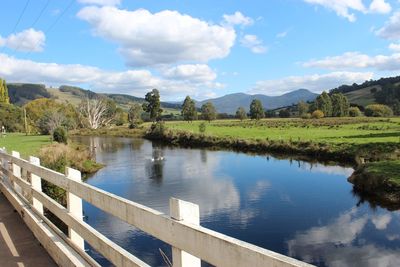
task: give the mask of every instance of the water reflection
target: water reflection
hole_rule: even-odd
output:
[[[370,214],[364,209],[360,209],[355,207],[343,213],[337,218],[325,225],[321,226],[312,227],[308,230],[295,233],[295,238],[287,242],[290,256],[300,258],[306,261],[328,266],[400,266],[400,253],[397,230],[400,228],[399,213],[389,214],[382,210],[377,210],[375,214]]]
[[[322,266],[379,266],[400,265],[394,256],[400,248],[400,214],[376,207],[372,208],[367,204],[363,204],[352,192],[352,186],[346,180],[353,170],[338,166],[331,166],[294,160],[284,160],[266,156],[253,156],[232,152],[168,148],[140,139],[112,138],[80,138],[84,143],[96,145],[96,158],[107,166],[86,182],[167,214],[169,213],[169,197],[175,197],[195,203],[200,206],[201,224],[209,228],[274,251],[292,256]],[[160,248],[169,255],[169,246],[147,235],[135,228],[85,203],[84,210],[88,217],[88,223],[125,248],[150,264],[157,266],[164,265],[158,250]],[[102,265],[107,265],[100,256],[96,256]],[[115,144],[117,148],[111,148]]]

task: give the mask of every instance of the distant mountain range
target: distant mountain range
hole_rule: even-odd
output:
[[[318,95],[318,94],[313,93],[306,89],[300,89],[278,96],[269,96],[260,94],[252,95],[241,93],[230,94],[217,98],[196,102],[197,107],[201,107],[204,103],[209,102],[213,103],[219,113],[223,113],[234,114],[238,107],[244,107],[248,112],[250,104],[254,99],[258,99],[262,102],[263,106],[267,109],[274,109],[291,105],[296,104],[300,101],[313,101]]]

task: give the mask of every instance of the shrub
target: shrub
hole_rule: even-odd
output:
[[[205,133],[206,129],[206,124],[203,122],[199,124],[199,132],[203,134]]]
[[[357,107],[350,107],[349,110],[349,116],[352,117],[357,117],[361,116],[361,112],[359,108]]]
[[[166,129],[165,126],[164,122],[160,121],[153,123],[150,128],[150,135],[154,136],[155,137],[160,137],[164,135]]]
[[[372,105],[368,105],[365,109],[365,115],[369,117],[388,117],[393,115],[393,112],[391,108],[385,105],[379,104],[370,104]]]
[[[67,134],[66,130],[62,127],[58,127],[54,130],[53,135],[53,140],[59,143],[67,144]]]
[[[304,114],[300,117],[303,119],[311,119],[312,117],[311,113],[307,113],[305,114]]]
[[[311,117],[312,115],[312,118],[317,119],[319,119],[324,117],[324,113],[320,110],[316,110],[312,113]]]

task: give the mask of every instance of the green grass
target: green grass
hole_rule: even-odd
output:
[[[42,146],[47,145],[51,143],[49,136],[26,136],[25,134],[17,133],[9,133],[4,137],[0,137],[0,148],[5,147],[9,153],[12,151],[16,151],[20,152],[22,157],[26,158],[31,155],[38,155],[39,150]]]
[[[390,176],[389,181],[390,182],[399,186],[400,186],[400,160],[397,160],[393,161],[387,161],[368,163],[366,166],[366,170],[368,173],[378,175],[386,178]]]
[[[381,142],[400,142],[400,118],[382,119],[364,118],[328,118],[317,120],[287,119],[268,119],[260,120],[259,122],[248,120],[242,122],[238,120],[219,120],[206,123],[206,135],[210,135],[220,137],[228,137],[249,140],[283,140],[324,142],[337,144],[342,143],[361,144]],[[167,122],[167,128],[174,130],[179,130],[188,131],[194,133],[199,133],[199,124],[203,121],[196,121],[192,123],[184,122]]]

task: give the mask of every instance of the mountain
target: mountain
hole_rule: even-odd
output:
[[[219,113],[223,113],[234,114],[238,107],[244,107],[248,112],[250,104],[254,99],[258,99],[262,102],[263,106],[267,109],[275,109],[280,107],[289,106],[297,103],[302,100],[303,101],[312,101],[319,95],[314,93],[313,93],[306,89],[300,89],[278,96],[269,96],[260,94],[252,95],[247,94],[243,93],[238,93],[226,95],[218,98],[212,99],[196,102],[197,107],[201,107],[204,103],[209,102],[213,103]]]

